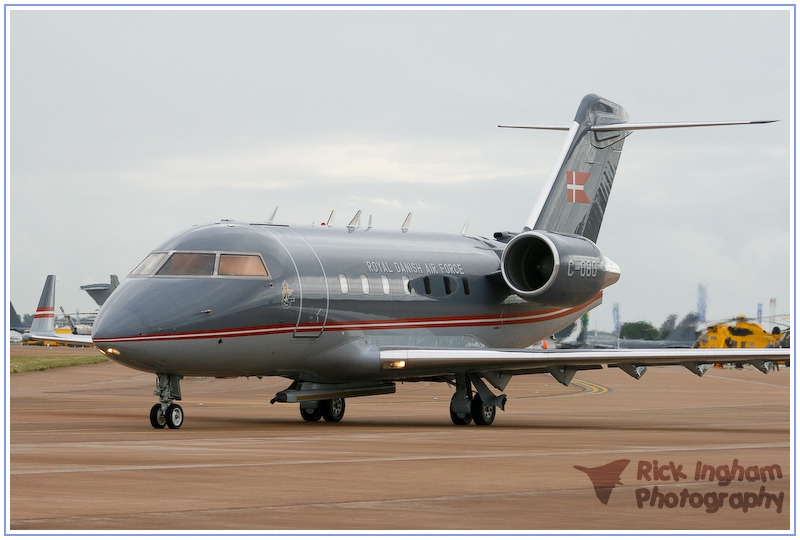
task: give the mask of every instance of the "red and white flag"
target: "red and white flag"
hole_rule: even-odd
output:
[[[569,203],[590,203],[590,201],[586,195],[584,187],[591,174],[589,173],[571,171],[567,171],[567,198]]]

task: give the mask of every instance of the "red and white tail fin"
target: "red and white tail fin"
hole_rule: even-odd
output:
[[[48,275],[45,282],[33,322],[30,330],[30,334],[26,336],[28,339],[38,341],[47,341],[78,345],[94,345],[90,335],[63,334],[55,332],[55,275]]]
[[[36,334],[48,334],[55,333],[55,275],[48,275],[46,279],[45,283],[30,330],[31,335]]]

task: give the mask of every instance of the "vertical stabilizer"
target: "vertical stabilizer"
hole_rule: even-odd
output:
[[[30,331],[31,334],[45,334],[54,333],[55,323],[55,311],[54,307],[55,301],[55,275],[48,275],[41,295]]]
[[[624,139],[631,132],[622,130],[606,131],[594,131],[594,126],[617,125],[628,120],[627,114],[621,106],[591,93],[583,99],[579,107],[558,160],[550,174],[547,185],[524,228],[580,235],[596,242],[620,157]]]

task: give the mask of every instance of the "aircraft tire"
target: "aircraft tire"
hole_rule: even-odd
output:
[[[151,409],[150,414],[150,422],[152,427],[158,429],[163,429],[167,424],[166,417],[163,412],[160,403],[156,403]]]
[[[172,403],[167,409],[166,414],[166,425],[171,429],[178,429],[182,426],[184,417],[182,408],[177,404]]]
[[[465,413],[456,413],[451,410],[450,414],[452,422],[456,425],[469,425],[472,421],[472,415],[469,413],[463,414]]]
[[[318,421],[322,417],[322,413],[320,408],[308,409],[304,408],[301,404],[300,408],[300,412],[301,416],[305,421],[312,422]]]
[[[493,405],[485,404],[477,393],[472,400],[471,405],[472,416],[475,423],[477,425],[487,426],[492,424],[495,418],[496,412],[496,407]]]
[[[453,403],[456,397],[456,394],[451,398],[450,415],[453,424],[458,425],[469,425],[472,421],[472,413],[465,413],[455,412],[453,409]]]
[[[334,398],[329,400],[324,400],[319,402],[322,418],[327,422],[338,422],[342,420],[345,410],[345,398]]]

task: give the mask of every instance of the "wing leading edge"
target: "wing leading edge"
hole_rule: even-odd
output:
[[[384,348],[380,352],[382,373],[395,375],[397,379],[443,375],[461,372],[470,373],[501,372],[506,375],[545,372],[550,372],[561,383],[567,385],[576,371],[587,369],[597,369],[603,366],[620,368],[638,380],[648,366],[681,365],[700,376],[712,365],[718,363],[749,363],[766,374],[771,368],[773,362],[790,360],[790,349],[692,349],[582,350],[553,351],[532,349],[441,349]]]

